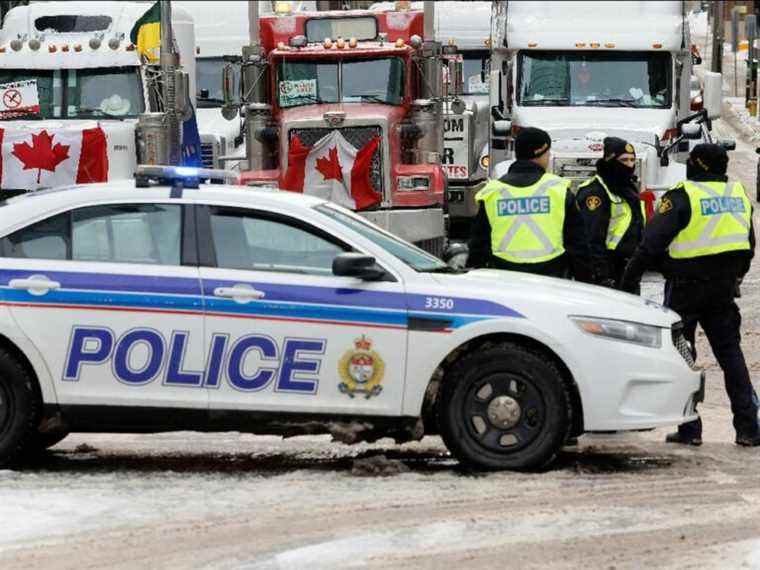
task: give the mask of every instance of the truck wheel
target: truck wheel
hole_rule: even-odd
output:
[[[570,398],[561,374],[555,365],[543,355],[514,343],[501,343],[467,355],[454,365],[443,383],[439,408],[439,422],[442,437],[447,447],[460,462],[481,469],[504,469],[525,470],[541,468],[550,462],[564,443],[571,425]]]
[[[0,467],[9,466],[22,454],[28,443],[35,435],[39,409],[39,400],[34,389],[34,381],[29,372],[17,359],[5,350],[0,349]]]

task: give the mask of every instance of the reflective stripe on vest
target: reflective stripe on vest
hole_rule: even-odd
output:
[[[545,173],[536,183],[528,187],[515,187],[493,180],[477,194],[476,199],[484,203],[491,228],[492,254],[497,257],[513,263],[538,263],[548,261],[562,255],[565,251],[563,244],[563,232],[566,194],[569,183],[557,176]]]
[[[691,217],[688,225],[678,234],[669,247],[669,253],[672,258],[691,258],[733,251],[750,250],[749,237],[751,206],[741,183],[704,182],[686,181],[683,186],[689,198],[691,209]]]
[[[610,214],[610,219],[607,230],[606,241],[606,248],[609,250],[615,250],[622,240],[629,228],[633,219],[632,210],[628,202],[611,192],[601,177],[597,175],[580,186],[579,190],[585,186],[590,184],[595,180],[597,180],[609,197],[611,207]],[[642,213],[642,220],[646,222],[646,208],[644,203],[640,200],[640,205]]]

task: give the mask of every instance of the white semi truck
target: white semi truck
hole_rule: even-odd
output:
[[[9,113],[7,107],[0,107],[0,127],[6,133],[16,133],[69,132],[99,129],[105,134],[107,150],[107,180],[133,177],[140,154],[136,134],[140,115],[157,110],[157,103],[149,88],[149,82],[157,77],[157,68],[143,65],[135,46],[130,41],[130,33],[134,24],[152,5],[145,2],[58,2],[35,3],[10,9],[0,31],[0,90],[11,83],[21,83],[40,104],[30,112]],[[181,7],[172,6],[172,28],[182,70],[187,74],[189,100],[195,105],[195,40],[193,17]],[[37,187],[54,186],[50,172],[40,171]],[[14,190],[12,181],[4,178],[1,187],[5,190]]]
[[[691,139],[710,140],[710,120],[720,115],[720,75],[707,72],[703,113],[691,108],[690,83],[692,61],[688,24],[683,1],[644,2],[521,1],[492,3],[492,38],[490,89],[492,123],[491,154],[492,176],[501,176],[511,163],[513,136],[522,128],[532,126],[546,129],[552,137],[552,171],[577,183],[592,175],[606,135],[622,137],[634,145],[637,157],[636,168],[641,184],[642,197],[651,209],[656,198],[685,175],[685,161]]]

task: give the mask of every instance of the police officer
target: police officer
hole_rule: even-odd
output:
[[[639,197],[638,183],[634,173],[635,163],[635,148],[622,138],[606,137],[603,142],[603,157],[597,161],[595,176],[579,186],[577,201],[586,230],[595,282],[612,288],[619,281],[628,262],[642,238],[645,219],[644,206]]]
[[[755,241],[752,223],[752,207],[740,182],[727,180],[728,155],[722,147],[712,144],[699,144],[691,151],[687,166],[687,179],[666,193],[662,199],[656,215],[645,230],[643,241],[628,265],[622,279],[621,288],[631,291],[636,288],[644,271],[655,265],[658,257],[663,254],[661,269],[666,278],[665,304],[681,315],[684,326],[684,336],[694,345],[696,325],[700,324],[724,373],[726,390],[730,399],[737,444],[744,446],[760,446],[757,399],[753,389],[740,344],[740,314],[734,299],[737,281],[748,271],[754,252]],[[666,436],[668,442],[701,445],[701,420],[697,420],[679,426],[678,432]]]
[[[498,180],[491,180],[475,195],[480,209],[473,222],[469,244],[469,264],[474,267],[488,267],[527,272],[558,277],[567,277],[570,272],[588,281],[588,247],[585,240],[583,224],[568,181],[546,172],[550,159],[551,137],[539,128],[524,128],[515,139],[515,162],[511,165],[507,174]]]

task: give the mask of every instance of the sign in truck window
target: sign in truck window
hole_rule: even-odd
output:
[[[289,106],[312,103],[317,99],[317,83],[316,79],[301,79],[297,80],[282,80],[279,84],[279,96],[281,106]]]
[[[40,112],[40,105],[36,79],[0,84],[0,119],[6,119],[21,116],[27,114],[36,114]]]
[[[470,149],[469,134],[469,122],[465,116],[461,115],[452,115],[444,118],[444,150],[442,160],[443,167],[448,179],[467,179],[469,176],[469,153]]]

